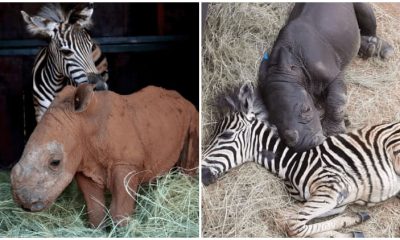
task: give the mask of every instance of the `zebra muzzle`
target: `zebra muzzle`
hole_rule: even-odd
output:
[[[108,90],[108,86],[104,79],[103,78],[100,74],[93,74],[91,73],[87,75],[89,84],[94,84],[95,86],[94,90],[97,91],[99,91]]]
[[[206,186],[207,186],[217,181],[217,176],[215,176],[209,168],[202,167],[201,171],[202,177],[202,183]]]
[[[95,86],[94,90],[97,91],[103,91],[108,90],[108,86],[106,82],[102,82],[100,81],[96,83]]]

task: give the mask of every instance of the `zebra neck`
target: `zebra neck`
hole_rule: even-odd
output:
[[[64,86],[66,77],[60,72],[57,66],[60,66],[61,64],[56,62],[57,60],[52,58],[48,52],[49,52],[47,47],[41,50],[36,58],[33,70],[34,87],[39,88],[46,88],[46,92],[56,92]]]
[[[260,164],[268,170],[283,179],[291,179],[293,175],[302,165],[301,160],[307,157],[313,150],[308,151],[300,153],[296,152],[288,147],[286,145],[277,135],[277,133],[275,133],[269,129],[266,129],[264,134],[260,134],[264,139],[260,139],[262,148],[259,150],[258,155],[255,161]]]

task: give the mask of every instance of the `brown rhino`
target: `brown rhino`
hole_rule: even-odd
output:
[[[34,212],[42,210],[50,206],[75,177],[86,202],[90,223],[94,228],[100,225],[105,216],[104,208],[105,204],[104,192],[108,188],[112,195],[110,213],[114,221],[126,225],[125,217],[131,215],[135,205],[134,194],[139,184],[165,173],[175,166],[182,167],[187,173],[194,174],[198,165],[198,112],[192,104],[176,92],[150,86],[130,95],[124,96],[108,91],[93,92],[94,85],[84,84],[78,87],[66,86],[55,99],[31,135],[20,160],[12,169],[11,180],[14,200],[26,210]]]

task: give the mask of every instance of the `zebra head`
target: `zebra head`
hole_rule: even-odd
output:
[[[92,55],[92,51],[96,46],[87,31],[92,24],[91,17],[93,13],[93,4],[84,5],[80,4],[66,14],[59,4],[47,4],[41,10],[37,16],[29,16],[26,12],[21,11],[24,20],[27,24],[28,31],[33,35],[42,37],[49,41],[47,49],[48,57],[53,64],[55,74],[60,78],[68,78],[71,85],[77,85],[86,82],[96,84],[96,89],[101,90],[107,90],[107,85],[95,65]]]
[[[207,148],[203,153],[202,168],[202,180],[203,184],[208,185],[214,182],[227,171],[232,168],[254,159],[253,147],[250,140],[252,137],[255,127],[260,124],[267,125],[266,120],[266,111],[257,93],[255,94],[252,84],[243,84],[239,91],[234,90],[232,95],[224,98],[223,106],[227,107],[228,111],[218,122]]]

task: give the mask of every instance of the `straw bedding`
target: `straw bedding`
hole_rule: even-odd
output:
[[[0,172],[0,237],[22,237],[26,238],[37,237],[123,237],[199,237],[199,197],[198,178],[190,177],[178,171],[174,171],[146,185],[142,185],[138,190],[136,210],[126,227],[118,227],[112,223],[109,213],[105,229],[94,229],[88,228],[87,214],[83,198],[75,183],[70,185],[50,208],[44,211],[36,213],[29,213],[16,206],[12,199],[9,173]],[[108,203],[112,196],[107,195]]]
[[[258,67],[264,51],[270,51],[273,43],[280,29],[283,25],[293,4],[289,3],[223,3],[221,4],[210,4],[207,21],[203,29],[202,50],[202,142],[204,148],[215,123],[217,109],[212,100],[230,86],[247,81],[257,82]],[[256,164],[250,163],[231,171],[216,183],[208,187],[202,187],[202,233],[204,237],[285,237],[285,232],[282,222],[288,210],[298,206],[295,200],[289,197],[281,181]],[[351,124],[350,129],[369,124],[400,120],[400,73],[399,69],[400,25],[400,3],[377,3],[373,4],[378,25],[378,35],[389,42],[395,49],[395,57],[388,61],[377,59],[364,60],[357,58],[352,61],[345,74],[348,88],[348,100],[347,111]],[[371,219],[365,223],[351,228],[340,230],[344,232],[355,230],[363,231],[367,237],[400,237],[400,200],[394,198],[378,206],[369,208],[357,206],[348,207],[347,212],[369,211]]]

